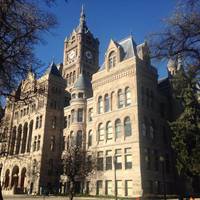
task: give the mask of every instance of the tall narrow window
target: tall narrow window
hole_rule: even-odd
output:
[[[125,148],[125,169],[131,169],[132,167],[132,155],[131,148]]]
[[[115,168],[118,169],[122,169],[122,153],[121,149],[116,149],[115,152]]]
[[[42,136],[38,135],[37,147],[37,151],[41,150],[40,149],[40,143],[41,137]]]
[[[116,139],[120,137],[121,137],[121,120],[119,119],[118,118],[115,122],[115,137]]]
[[[116,53],[113,51],[112,51],[109,56],[108,63],[108,67],[110,68],[115,67],[116,63]]]
[[[144,151],[144,156],[146,168],[147,169],[149,170],[151,167],[151,163],[150,150],[149,148],[145,148]]]
[[[73,84],[75,81],[75,77],[76,75],[74,70],[72,80]]]
[[[82,144],[82,131],[79,130],[77,133],[76,142],[77,146],[80,146],[81,148]]]
[[[124,98],[122,90],[120,90],[122,89],[118,90],[118,108],[122,108],[124,104]]]
[[[99,114],[103,113],[103,100],[101,95],[98,99],[98,112]]]
[[[35,129],[39,128],[39,117],[36,117],[36,122]]]
[[[71,122],[73,123],[75,120],[75,111],[73,109],[71,112]]]
[[[88,147],[92,146],[92,130],[90,130],[88,134]]]
[[[132,196],[133,192],[133,185],[132,180],[126,180],[125,183],[125,195],[128,196]]]
[[[99,123],[98,129],[98,133],[99,141],[104,141],[104,128],[102,122],[100,125]]]
[[[124,121],[124,127],[125,137],[131,136],[132,135],[131,124],[130,117],[126,117]]]
[[[111,195],[109,196],[113,195],[113,191],[112,182],[111,180],[107,180],[106,183],[106,192],[105,190],[106,195]]]
[[[56,128],[56,125],[57,119],[55,115],[52,120],[52,128]]]
[[[108,112],[110,109],[110,102],[108,94],[106,94],[104,98],[104,103],[105,107],[103,108],[105,108],[105,112]]]
[[[107,150],[106,153],[106,170],[112,170],[112,150]]]
[[[39,118],[39,128],[43,127],[42,126],[42,114]]]
[[[102,171],[103,169],[104,164],[103,161],[103,151],[99,151],[101,152],[98,152],[97,157],[97,170]]]
[[[53,151],[55,150],[55,136],[51,136],[50,141],[50,150]]]
[[[122,181],[120,180],[116,180],[117,191],[117,195],[120,196],[124,195],[123,194],[123,188]]]
[[[128,86],[125,90],[125,105],[127,106],[131,105],[131,92],[129,87]]]
[[[106,128],[106,139],[108,140],[112,140],[113,136],[113,134],[112,125],[110,121],[108,123],[107,121]]]
[[[91,107],[88,111],[88,121],[91,122],[93,117],[93,109]]]
[[[83,122],[83,109],[79,108],[78,110],[77,121],[79,122]]]
[[[153,139],[155,136],[155,123],[153,119],[151,120],[150,131],[150,137]]]

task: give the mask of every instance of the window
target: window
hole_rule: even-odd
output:
[[[115,152],[115,168],[118,169],[122,169],[122,153],[121,149],[116,149]]]
[[[102,122],[100,125],[99,123],[98,130],[99,141],[104,141],[104,128]]]
[[[120,137],[121,135],[121,120],[119,119],[118,118],[115,122],[115,137],[116,139]]]
[[[115,67],[116,63],[116,53],[113,51],[112,51],[109,56],[108,61],[108,67],[110,68]]]
[[[147,135],[146,123],[146,119],[144,119],[144,121],[142,123],[142,135],[145,136]]]
[[[149,107],[149,101],[150,99],[149,90],[150,89],[146,88],[146,106]]]
[[[66,87],[68,87],[69,79],[69,74],[67,74],[66,79]]]
[[[88,121],[91,122],[93,117],[93,109],[91,107],[88,111]]]
[[[122,196],[123,195],[123,191],[122,182],[121,180],[116,180],[117,194],[117,195]]]
[[[77,146],[82,146],[82,131],[79,130],[77,133],[77,139],[76,137],[77,141],[76,142]]]
[[[161,186],[160,181],[156,181],[154,182],[155,186],[155,189],[157,194],[160,194],[161,192]]]
[[[157,150],[153,150],[154,160],[154,170],[158,171],[159,167],[159,160],[158,151]]]
[[[125,169],[131,169],[132,167],[132,155],[131,148],[125,148]]]
[[[71,96],[72,99],[75,99],[76,98],[76,94],[74,92]]]
[[[107,150],[106,153],[106,170],[112,170],[112,150]]]
[[[127,106],[131,105],[131,92],[129,87],[128,86],[125,90],[125,105]]]
[[[33,151],[36,151],[37,145],[37,136],[35,136],[34,139],[33,147]]]
[[[53,173],[53,159],[49,159],[48,166],[48,175],[52,175]]]
[[[103,100],[101,95],[98,99],[98,112],[99,114],[103,113]]]
[[[131,126],[130,117],[126,117],[124,121],[124,127],[125,137],[131,136],[132,134]]]
[[[36,122],[35,129],[39,128],[39,117],[36,117]]]
[[[83,122],[83,109],[80,109],[79,107],[78,111],[77,120],[79,122]]]
[[[52,120],[52,128],[56,128],[56,123],[57,119],[55,115]]]
[[[97,195],[103,194],[102,193],[103,185],[103,181],[102,180],[98,180],[96,184],[97,186],[96,185],[97,192],[96,190]]]
[[[112,129],[112,125],[110,121],[108,123],[107,121],[106,128],[106,135],[107,139],[106,137],[107,140],[112,140],[113,136],[113,135],[112,131],[113,133]]]
[[[43,127],[42,126],[42,114],[39,118],[39,128]]]
[[[70,138],[71,146],[74,146],[75,144],[75,139],[74,132],[72,130],[70,133]]]
[[[107,180],[106,183],[106,192],[105,190],[106,195],[113,195],[112,182],[111,180]]]
[[[124,97],[121,89],[119,90],[118,91],[118,108],[122,108],[124,104]]]
[[[153,139],[155,136],[155,123],[153,119],[151,120],[150,131],[150,137]]]
[[[92,130],[90,130],[88,134],[88,147],[92,146]]]
[[[98,152],[97,157],[97,170],[102,171],[103,171],[103,167],[104,163],[103,162],[103,151],[99,151],[101,152]]]
[[[145,148],[144,151],[145,156],[144,154],[146,168],[147,169],[149,170],[151,167],[150,153],[150,149],[149,148]]]
[[[42,136],[38,135],[37,147],[37,151],[40,150],[40,141],[41,137]]]
[[[110,102],[108,94],[106,94],[104,98],[105,108],[105,112],[108,112],[110,109]]]
[[[132,180],[125,180],[125,196],[132,196],[133,192],[133,185]]]
[[[65,116],[64,119],[64,128],[67,128],[67,116]]]
[[[151,89],[150,96],[150,105],[152,109],[154,106],[154,94],[152,90]]]
[[[72,80],[73,84],[75,81],[75,77],[76,75],[74,70]]]
[[[81,92],[82,93],[78,93],[78,98],[83,98],[83,93]]]
[[[71,115],[69,115],[68,118],[68,128],[70,126],[71,120]]]
[[[75,120],[75,111],[73,109],[71,112],[71,122],[73,123]]]
[[[50,141],[50,150],[53,151],[55,150],[55,136],[51,136]]]
[[[110,105],[110,110],[113,110],[114,108],[114,92],[111,92]]]

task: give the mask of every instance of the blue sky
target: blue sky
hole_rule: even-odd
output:
[[[69,35],[79,22],[79,19],[81,6],[83,3],[85,9],[87,24],[92,33],[100,40],[100,65],[103,61],[103,58],[107,47],[111,38],[115,40],[119,40],[131,34],[137,44],[142,43],[149,34],[161,30],[164,26],[163,19],[171,15],[171,14],[175,5],[175,0],[68,0],[67,3],[63,0],[57,0],[56,5],[48,9],[56,15],[59,24],[55,29],[51,30],[51,34],[47,34],[43,35],[43,38],[46,42],[46,44],[37,45],[35,50],[36,54],[46,66],[54,59],[56,63],[62,62],[63,56],[63,46],[65,37]],[[166,71],[163,64],[156,64],[160,76],[166,75]]]

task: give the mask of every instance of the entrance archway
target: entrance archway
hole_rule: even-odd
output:
[[[20,187],[22,189],[24,189],[24,185],[26,176],[26,168],[24,167],[21,172],[21,176]]]
[[[18,185],[19,173],[19,167],[18,166],[14,166],[13,170],[12,171],[11,187],[11,189],[14,185],[15,189]]]
[[[10,175],[10,171],[8,168],[5,173],[5,177],[4,188],[8,188],[9,187]]]

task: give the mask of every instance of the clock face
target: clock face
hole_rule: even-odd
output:
[[[76,53],[75,50],[71,50],[68,55],[69,60],[71,60],[75,58],[76,57]]]
[[[86,50],[85,55],[88,59],[92,59],[93,57],[92,53],[90,52],[92,51],[87,51]]]

